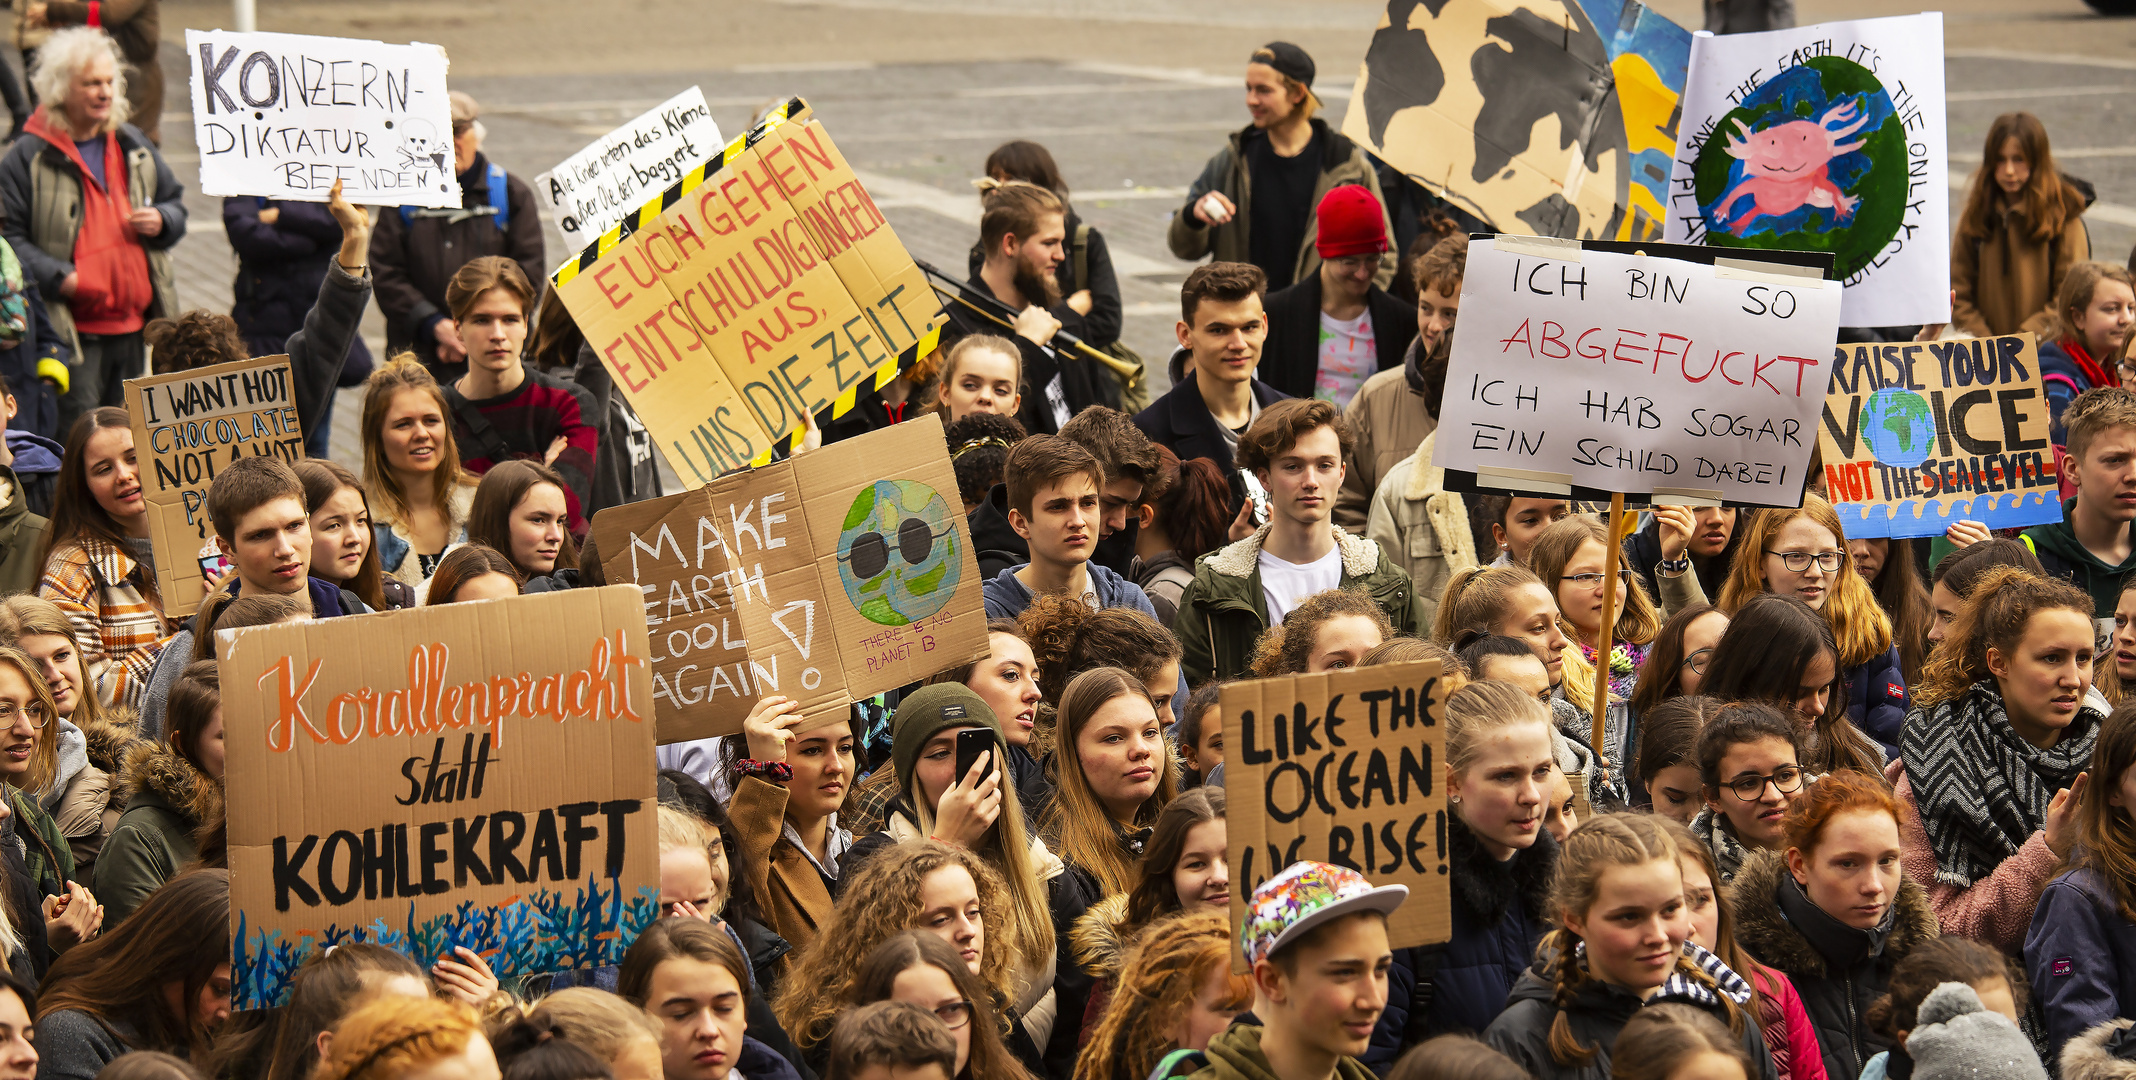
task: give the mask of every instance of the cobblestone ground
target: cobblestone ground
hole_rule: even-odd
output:
[[[1382,4],[1361,0],[852,0],[830,3],[630,0],[594,5],[548,0],[259,0],[261,29],[443,43],[454,58],[453,84],[483,102],[489,153],[508,169],[529,179],[608,129],[694,83],[702,87],[723,133],[732,136],[763,103],[797,93],[812,102],[913,254],[961,276],[979,215],[969,182],[992,146],[1019,137],[1046,143],[1062,166],[1081,216],[1105,234],[1123,283],[1127,342],[1157,362],[1169,351],[1185,264],[1166,251],[1163,230],[1204,161],[1245,118],[1238,81],[1246,54],[1276,37],[1301,43],[1320,61],[1319,92],[1338,121]],[[2136,20],[2101,20],[2075,0],[1960,0],[1946,5],[1953,206],[1995,114],[2025,108],[2045,119],[2064,169],[2096,183],[2100,201],[2087,215],[2094,251],[2117,263],[2136,241],[2136,134],[2129,130],[2136,79]],[[182,46],[184,28],[227,25],[227,4],[166,0],[162,13],[171,93],[163,123],[167,157],[189,187],[190,237],[177,249],[185,304],[227,310],[234,262],[220,228],[219,201],[199,194]],[[1798,0],[1802,21],[1911,13],[1922,5],[1894,0]],[[355,396],[345,391],[335,413],[333,456],[356,467]],[[1695,29],[1699,0],[1657,0],[1653,7]],[[364,329],[375,350],[383,345],[383,325],[374,308]],[[550,262],[566,255],[552,228]]]

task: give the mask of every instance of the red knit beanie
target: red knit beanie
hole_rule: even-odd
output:
[[[1388,249],[1384,212],[1378,199],[1363,185],[1345,184],[1328,190],[1317,209],[1318,228],[1316,243],[1318,253],[1322,259],[1381,253]]]

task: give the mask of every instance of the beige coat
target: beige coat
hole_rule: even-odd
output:
[[[1975,337],[2030,331],[2045,341],[2053,339],[2056,320],[2052,303],[2070,266],[2091,259],[2088,236],[2081,217],[2072,217],[2058,240],[2042,243],[2032,239],[2032,228],[2020,210],[2009,210],[1985,239],[1975,243],[1953,236],[1951,283],[1955,294],[1951,326]]]
[[[1345,409],[1344,416],[1354,447],[1334,511],[1334,522],[1355,534],[1366,531],[1372,497],[1384,478],[1436,429],[1436,422],[1426,410],[1422,395],[1410,389],[1406,380],[1407,367],[1413,360],[1416,343],[1412,341],[1402,365],[1376,373],[1366,381]]]
[[[1440,600],[1452,575],[1479,562],[1464,500],[1460,494],[1445,490],[1445,470],[1429,464],[1436,433],[1427,434],[1413,453],[1391,467],[1372,496],[1365,536],[1377,542],[1395,564],[1405,568],[1414,583],[1420,624],[1427,628],[1433,625]]]

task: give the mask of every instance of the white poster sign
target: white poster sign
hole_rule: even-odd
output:
[[[578,249],[598,238],[655,194],[682,179],[688,171],[722,150],[722,138],[700,88],[694,86],[612,131],[535,179],[536,198],[559,227],[568,248]]]
[[[1657,502],[1707,501],[1798,506],[1830,373],[1842,290],[1811,267],[1722,258],[1713,265],[1663,255],[1660,244],[1634,255],[1547,238],[1500,236],[1471,241],[1462,291],[1463,314],[1453,337],[1433,465],[1474,474],[1483,487],[1569,494],[1574,488],[1648,496]]]
[[[455,208],[463,201],[455,174],[446,57],[441,47],[427,44],[390,45],[375,41],[272,33],[188,30],[186,34],[191,71],[191,100],[203,192],[216,196],[259,196],[296,201],[325,202],[338,179],[349,202],[361,204]]]
[[[1693,38],[1665,235],[1667,241],[1742,249],[1748,257],[1770,250],[1831,252],[1835,259],[1833,277],[1844,282],[1843,325],[1878,326],[1944,322],[1949,320],[1949,225],[1942,15],[1928,14],[1820,24],[1779,31]]]

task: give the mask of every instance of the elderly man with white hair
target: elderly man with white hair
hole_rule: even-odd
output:
[[[123,405],[123,380],[145,374],[144,326],[152,319],[179,315],[170,250],[184,234],[187,218],[181,186],[153,143],[128,121],[124,59],[113,39],[102,30],[76,27],[55,32],[38,51],[30,79],[42,103],[0,165],[0,230],[46,298],[55,330],[75,349],[70,384],[60,402],[60,430],[68,430],[79,415],[101,405]]]

